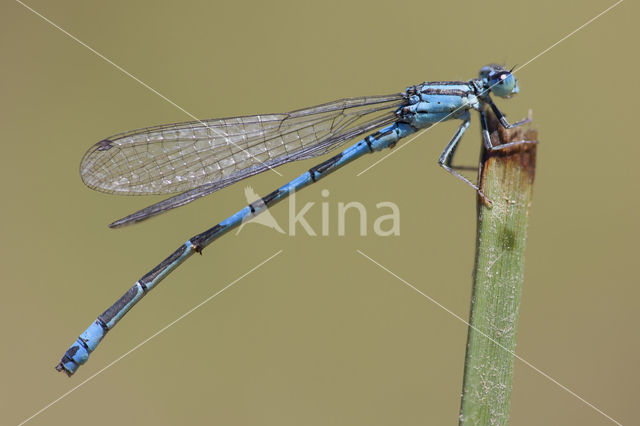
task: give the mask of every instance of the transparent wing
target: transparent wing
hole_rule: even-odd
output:
[[[346,99],[284,114],[269,114],[163,125],[118,134],[103,140],[91,147],[82,160],[80,169],[83,182],[91,188],[103,192],[132,195],[176,193],[219,181],[227,185],[245,177],[291,161],[320,155],[345,142],[345,136],[355,127],[360,127],[381,116],[389,117],[391,110],[399,106],[403,98],[397,95]],[[377,116],[364,118],[372,114]]]
[[[319,156],[339,146],[348,140],[395,121],[394,111],[405,102],[402,93],[397,95],[366,97],[345,99],[284,114],[271,114],[181,123],[152,127],[115,135],[96,144],[85,154],[80,167],[83,181],[91,188],[104,192],[131,195],[184,192],[111,224],[115,227],[138,221],[190,202],[240,180],[291,161]]]

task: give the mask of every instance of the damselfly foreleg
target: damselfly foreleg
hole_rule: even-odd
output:
[[[531,120],[530,118],[526,118],[517,122],[513,124],[509,123],[504,115],[498,108],[490,97],[486,96],[486,101],[489,105],[495,114],[498,118],[502,126],[506,129],[508,129],[519,126],[526,123],[530,122]],[[481,114],[483,113],[481,110]]]
[[[509,142],[504,144],[494,146],[491,140],[490,135],[488,129],[488,124],[486,118],[486,114],[484,110],[480,110],[480,116],[482,131],[483,142],[485,147],[487,151],[492,152],[506,149],[514,146],[523,145],[530,145],[537,144],[537,141],[531,141],[525,140]],[[515,124],[505,128],[509,129],[531,121],[532,119],[528,118],[515,123]],[[495,112],[498,108],[492,108]],[[504,125],[501,120],[501,124]]]

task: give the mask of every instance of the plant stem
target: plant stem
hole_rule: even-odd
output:
[[[480,187],[493,203],[492,209],[479,200],[478,206],[477,237],[474,280],[460,416],[460,425],[508,425],[512,383],[514,354],[524,268],[524,251],[526,243],[527,227],[535,171],[536,145],[525,144],[489,153],[484,148],[481,158]],[[501,127],[492,111],[486,110],[488,126],[493,146],[514,141],[537,141],[537,132],[533,130],[524,131],[522,126],[507,130]]]

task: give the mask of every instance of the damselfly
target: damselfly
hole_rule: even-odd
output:
[[[243,179],[289,162],[317,157],[337,148],[352,139],[370,133],[340,153],[313,167],[298,177],[259,200],[245,207],[213,227],[191,238],[144,276],[89,327],[67,351],[56,368],[71,376],[87,359],[107,333],[140,299],[193,253],[200,252],[214,240],[298,190],[317,181],[341,167],[365,154],[393,147],[399,140],[442,121],[455,119],[463,121],[439,158],[439,164],[446,170],[472,187],[486,200],[480,189],[451,167],[457,145],[470,123],[470,110],[479,110],[484,144],[487,150],[502,149],[520,142],[493,147],[490,140],[484,110],[486,104],[492,109],[504,128],[511,128],[527,120],[510,125],[491,98],[490,93],[506,99],[518,92],[518,83],[511,71],[494,64],[481,68],[478,78],[467,81],[450,81],[428,82],[409,87],[399,94],[350,98],[281,114],[269,114],[189,122],[157,126],[118,134],[105,139],[91,147],[82,160],[81,173],[84,183],[95,190],[116,194],[179,194],[143,209],[111,224],[116,227],[138,222],[193,201]]]

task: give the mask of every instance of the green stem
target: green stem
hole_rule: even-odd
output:
[[[476,256],[472,299],[460,417],[460,425],[508,425],[517,327],[523,279],[526,234],[535,168],[536,145],[526,144],[491,153],[483,152],[481,164],[480,187],[494,205],[491,209],[479,201],[478,212]],[[537,132],[533,130],[524,131],[521,126],[508,130],[503,129],[489,109],[487,115],[489,129],[494,146],[512,141],[537,140]]]

